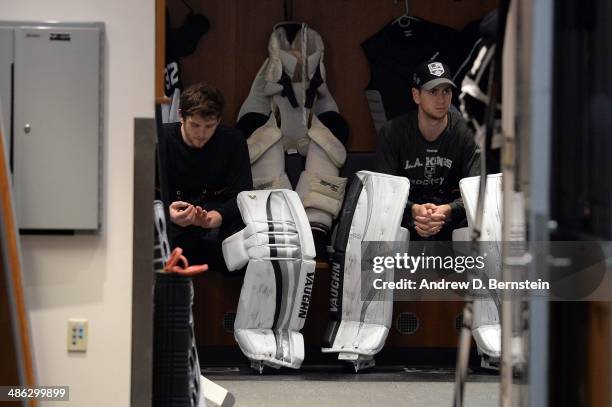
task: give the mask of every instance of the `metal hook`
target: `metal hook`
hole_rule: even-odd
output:
[[[405,6],[405,13],[396,20],[397,24],[401,27],[403,28],[407,28],[410,24],[411,21],[409,11],[410,13],[409,6],[409,0],[404,0]],[[396,4],[400,1],[396,0],[395,0],[395,4]]]

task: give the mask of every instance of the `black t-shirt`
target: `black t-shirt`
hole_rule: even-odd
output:
[[[469,30],[460,32],[452,28],[415,18],[411,18],[408,27],[401,27],[395,20],[361,44],[370,66],[371,76],[366,89],[379,91],[385,113],[386,119],[391,119],[417,108],[411,96],[412,75],[417,65],[432,59],[448,64],[453,74],[466,57],[477,38],[476,33]]]
[[[180,200],[202,207],[207,210],[216,210],[223,216],[223,225],[236,223],[240,221],[240,214],[237,206],[236,197],[239,192],[252,189],[252,179],[249,155],[246,142],[242,134],[238,130],[220,125],[211,138],[202,148],[194,148],[187,145],[181,136],[181,123],[171,123],[163,125],[165,149],[165,161],[169,203]]]
[[[411,208],[413,203],[450,204],[453,224],[465,218],[465,212],[459,189],[459,182],[461,178],[480,175],[480,153],[472,134],[460,114],[452,111],[448,113],[448,125],[441,135],[433,142],[426,141],[418,127],[417,111],[413,111],[386,123],[380,132],[377,150],[378,171],[408,178],[410,182],[409,202],[403,224],[408,225],[411,219]]]

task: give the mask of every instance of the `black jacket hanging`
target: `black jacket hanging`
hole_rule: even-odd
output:
[[[410,23],[406,26],[400,25],[396,20],[389,23],[381,30],[365,41],[361,45],[369,63],[371,74],[370,80],[366,88],[366,93],[377,130],[388,120],[417,108],[411,96],[412,75],[415,67],[421,63],[434,58],[448,65],[453,73],[468,54],[476,39],[474,35],[464,34],[454,29],[410,16]]]
[[[165,85],[164,89],[166,96],[172,97],[175,89],[183,89],[180,73],[180,58],[192,54],[195,50],[202,36],[209,30],[210,24],[208,19],[203,15],[190,11],[181,27],[174,29],[170,25],[168,8],[166,11],[166,40],[165,49],[166,61],[165,72]]]

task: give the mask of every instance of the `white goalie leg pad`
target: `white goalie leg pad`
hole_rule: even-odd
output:
[[[314,280],[315,264],[314,260],[315,252],[313,239],[305,212],[296,193],[288,190],[242,191],[238,196],[238,205],[246,228],[223,241],[223,254],[229,270],[235,270],[248,264],[239,300],[234,335],[242,351],[252,362],[265,364],[277,368],[281,366],[299,368],[304,358],[304,343],[300,330],[303,326],[307,313]]]
[[[487,176],[487,181],[481,235],[481,241],[487,242],[483,248],[487,254],[485,271],[488,278],[501,279],[501,247],[502,239],[501,221],[503,214],[502,174],[492,174]],[[492,358],[499,358],[501,354],[501,331],[499,315],[499,311],[493,299],[475,299],[473,307],[474,313],[472,331],[479,353]],[[460,184],[460,190],[464,202],[470,236],[474,226],[476,214],[480,176],[461,179]],[[522,195],[516,193],[513,199],[513,221],[511,226],[511,241],[524,241],[525,226]]]
[[[354,354],[370,358],[381,350],[387,337],[391,321],[393,304],[390,290],[375,290],[370,282],[362,281],[361,266],[361,241],[380,242],[407,239],[407,231],[400,227],[409,192],[409,182],[407,178],[365,171],[359,171],[348,192],[343,209],[334,245],[335,252],[332,264],[330,311],[331,321],[324,339],[323,352],[335,352],[341,354],[338,358],[348,360],[343,354]],[[362,299],[362,283],[370,288]],[[392,271],[384,277],[393,279]]]

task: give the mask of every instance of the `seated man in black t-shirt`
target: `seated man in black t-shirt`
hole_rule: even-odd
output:
[[[252,189],[251,168],[246,140],[238,130],[220,124],[224,101],[221,92],[212,86],[200,83],[188,87],[181,96],[179,108],[180,123],[164,124],[159,148],[164,157],[163,162],[167,191],[167,203],[171,223],[169,236],[172,247],[180,246],[191,264],[207,263],[212,270],[226,271],[221,250],[221,240],[243,227],[236,201],[236,197],[239,192]]]
[[[452,230],[462,225],[466,216],[459,188],[459,182],[462,178],[479,175],[480,171],[479,151],[472,133],[463,119],[456,110],[449,110],[454,86],[448,67],[440,62],[428,62],[421,65],[415,70],[411,92],[413,99],[418,106],[418,110],[396,118],[388,122],[381,128],[377,151],[378,172],[407,177],[410,181],[409,199],[402,224],[410,229],[410,240],[452,240]]]

